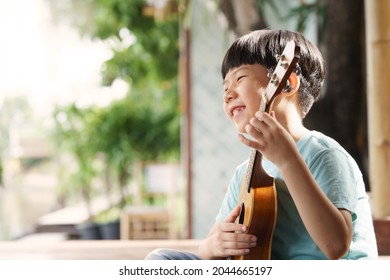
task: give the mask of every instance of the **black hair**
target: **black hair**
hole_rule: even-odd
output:
[[[299,101],[300,108],[302,113],[302,117],[306,116],[313,104],[315,100],[319,97],[321,88],[325,77],[325,70],[323,58],[318,48],[301,34],[296,32],[285,30],[277,30],[265,29],[253,31],[237,39],[229,48],[226,53],[222,63],[222,78],[225,79],[226,74],[232,69],[247,64],[251,65],[258,64],[264,66],[272,74],[278,62],[276,57],[282,53],[286,44],[292,40],[300,47],[300,57],[298,62],[300,69],[298,74],[300,78]]]

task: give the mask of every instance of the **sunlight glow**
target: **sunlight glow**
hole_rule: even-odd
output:
[[[61,25],[54,25],[50,12],[45,0],[15,0],[11,1],[0,1],[0,42],[0,103],[8,96],[25,96],[39,115],[44,116],[50,114],[55,104],[66,104],[73,101],[79,102],[85,105],[95,104],[106,105],[113,99],[123,97],[127,89],[123,86],[118,87],[104,88],[100,85],[101,80],[100,73],[102,63],[113,55],[107,46],[101,42],[92,41],[85,38],[81,39],[77,31],[69,26]],[[128,44],[132,42],[130,33],[124,35],[123,40]]]

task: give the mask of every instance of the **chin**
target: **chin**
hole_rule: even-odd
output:
[[[245,125],[239,126],[241,125],[235,125],[236,131],[240,133],[246,133],[245,129]]]
[[[238,132],[242,133],[246,133],[245,128],[245,127],[249,122],[250,121],[245,118],[237,118],[236,120],[232,119],[234,125],[237,131]]]

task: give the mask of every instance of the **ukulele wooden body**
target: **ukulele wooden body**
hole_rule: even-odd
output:
[[[252,182],[253,186],[249,188],[245,178],[242,180],[240,188],[239,200],[241,203],[241,212],[236,222],[247,226],[246,233],[252,234],[257,236],[257,246],[251,250],[249,254],[241,256],[237,256],[232,259],[239,260],[266,260],[271,258],[272,239],[276,223],[277,207],[277,194],[274,179],[266,174],[260,166],[261,172],[256,176],[252,175],[251,179],[256,178],[256,182]]]

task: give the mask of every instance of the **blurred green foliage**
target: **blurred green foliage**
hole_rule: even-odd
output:
[[[113,55],[103,66],[103,85],[109,85],[117,78],[121,78],[137,87],[141,87],[146,83],[153,82],[159,84],[169,81],[176,80],[177,76],[179,51],[179,17],[178,13],[172,13],[163,20],[156,20],[153,16],[145,15],[144,11],[147,7],[147,0],[87,0],[83,1],[73,0],[48,0],[56,21],[68,21],[79,30],[81,35],[108,42],[112,45]]]
[[[134,161],[157,161],[178,160],[180,152],[180,126],[178,102],[178,89],[177,82],[179,51],[179,17],[177,13],[173,13],[163,20],[157,20],[151,16],[145,15],[146,0],[88,0],[84,1],[72,0],[48,0],[54,18],[59,22],[64,21],[78,28],[81,35],[105,42],[111,46],[112,56],[102,66],[102,85],[111,86],[116,79],[121,79],[129,84],[129,92],[125,98],[115,101],[106,108],[79,108],[74,104],[57,109],[55,114],[56,122],[55,138],[60,147],[71,153],[79,164],[78,172],[85,172],[91,176],[79,177],[82,184],[89,185],[84,179],[89,178],[90,182],[97,173],[89,166],[90,170],[83,165],[93,162],[96,158],[103,157],[106,165],[102,168],[114,173],[117,183],[121,187],[122,201],[126,194],[124,189],[132,171],[131,167]]]

